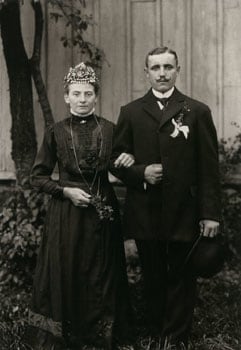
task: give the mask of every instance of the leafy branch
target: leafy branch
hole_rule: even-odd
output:
[[[84,11],[86,7],[86,1],[82,0],[75,0],[71,3],[65,0],[49,0],[49,4],[52,6],[53,10],[50,14],[50,18],[57,23],[59,20],[64,19],[67,27],[71,27],[71,32],[70,36],[65,35],[60,38],[64,47],[78,47],[81,54],[85,57],[85,61],[91,65],[96,68],[100,68],[105,60],[107,62],[104,51],[97,47],[92,43],[84,38],[85,33],[89,27],[95,25],[92,14],[88,15]]]

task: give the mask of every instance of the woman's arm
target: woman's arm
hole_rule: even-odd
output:
[[[51,177],[57,161],[56,143],[55,142],[53,126],[50,126],[45,132],[43,141],[39,151],[36,157],[35,162],[31,171],[30,178],[30,182],[32,186],[40,191],[53,195],[54,197],[63,198],[63,188],[55,181]]]

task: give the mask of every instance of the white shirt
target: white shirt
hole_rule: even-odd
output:
[[[169,98],[172,94],[174,90],[174,87],[171,88],[171,89],[163,93],[156,90],[152,88],[152,92],[155,97],[156,95],[156,97],[161,99],[162,98]],[[161,110],[164,108],[164,107],[160,101],[157,101],[158,104]]]

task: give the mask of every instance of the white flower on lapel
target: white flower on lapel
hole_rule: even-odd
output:
[[[174,126],[174,131],[169,135],[174,138],[175,138],[180,134],[178,133],[182,132],[186,140],[188,138],[189,128],[187,125],[183,125],[182,122],[176,122],[174,118],[172,118],[172,123]]]
[[[169,135],[174,138],[175,138],[181,133],[179,132],[183,133],[183,134],[186,140],[188,137],[189,132],[189,128],[187,125],[183,125],[183,120],[185,115],[191,111],[191,110],[188,105],[187,101],[184,101],[183,107],[182,108],[180,112],[177,116],[176,118],[172,118],[172,123],[174,126],[174,131]]]

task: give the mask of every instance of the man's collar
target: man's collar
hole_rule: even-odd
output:
[[[174,90],[174,87],[171,88],[171,89],[163,93],[160,92],[152,88],[152,92],[155,97],[160,98],[169,98],[172,94]]]

